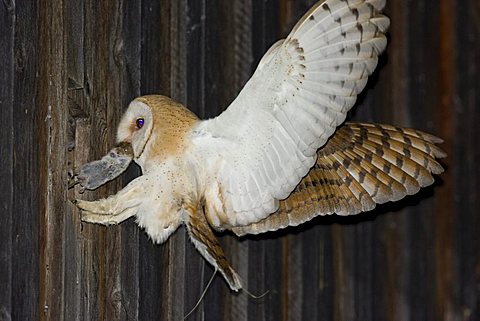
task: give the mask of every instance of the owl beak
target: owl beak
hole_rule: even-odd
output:
[[[108,154],[100,159],[86,164],[81,167],[79,174],[73,175],[69,182],[69,189],[79,183],[83,191],[84,189],[93,190],[106,183],[116,178],[126,170],[133,159],[134,155],[132,144],[123,142],[118,145],[107,153]]]

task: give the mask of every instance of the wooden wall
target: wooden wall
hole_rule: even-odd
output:
[[[101,156],[113,145],[116,125],[129,101],[140,94],[160,93],[172,96],[203,117],[214,117],[235,97],[268,47],[285,34],[315,0],[38,0],[5,0],[0,3],[0,133],[1,141],[0,186],[0,320],[180,320],[195,304],[213,272],[189,242],[183,227],[164,245],[154,245],[132,220],[111,228],[79,223],[79,213],[68,200],[79,196],[75,190],[67,191],[68,170]],[[375,211],[353,217],[322,217],[304,226],[262,236],[239,239],[229,235],[220,236],[224,249],[250,292],[257,294],[269,291],[261,300],[230,292],[223,280],[217,276],[201,304],[188,320],[480,320],[480,173],[476,165],[480,158],[480,2],[476,0],[389,0],[386,12],[391,17],[390,44],[351,117],[356,120],[383,122],[415,127],[442,136],[449,156],[444,162],[447,169],[434,186],[398,203],[379,206]],[[81,197],[92,199],[113,194],[139,171],[133,167],[123,178]]]

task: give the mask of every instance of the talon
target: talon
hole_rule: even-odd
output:
[[[68,185],[68,189],[70,189],[80,182],[78,178],[78,175],[74,175],[72,176],[71,177],[69,172],[69,174],[70,178],[69,176]]]
[[[78,199],[75,199],[74,203],[80,210],[85,211],[84,207],[84,203],[83,205],[82,203],[86,202]]]

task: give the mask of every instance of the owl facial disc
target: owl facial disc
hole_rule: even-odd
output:
[[[132,145],[129,143],[120,143],[101,159],[86,164],[81,167],[79,174],[73,176],[69,184],[69,188],[70,188],[79,183],[83,191],[85,189],[94,190],[107,182],[117,177],[126,170],[133,159],[134,155]]]

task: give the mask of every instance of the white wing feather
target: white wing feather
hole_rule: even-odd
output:
[[[207,218],[212,226],[220,229],[249,224],[259,221],[278,209],[278,200],[286,198],[315,163],[317,149],[325,144],[338,125],[343,122],[349,109],[354,105],[357,96],[365,87],[368,77],[375,69],[379,55],[386,47],[385,32],[389,25],[389,19],[379,13],[385,4],[385,0],[328,0],[314,6],[297,24],[287,38],[274,44],[263,58],[254,74],[234,101],[222,114],[213,119],[200,122],[192,134],[193,146],[205,163],[204,167],[209,178],[205,187]]]

